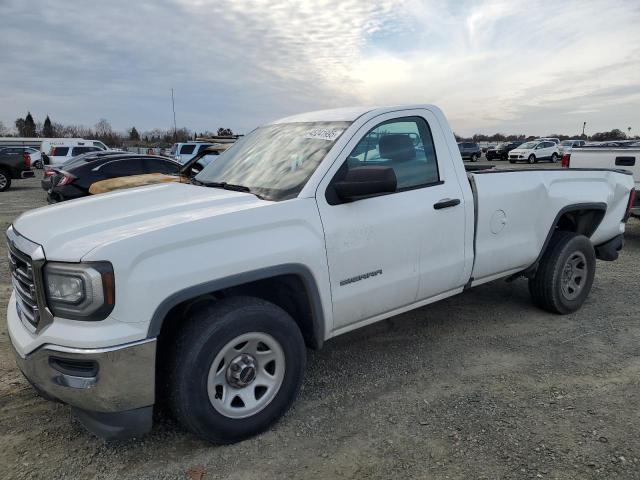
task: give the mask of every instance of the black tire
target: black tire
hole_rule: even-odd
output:
[[[474,154],[473,156],[472,154],[471,161],[473,162],[477,162],[477,161],[480,157],[480,155],[478,154]]]
[[[0,193],[9,189],[11,185],[11,176],[6,170],[2,169],[0,169]]]
[[[541,308],[554,313],[565,314],[577,311],[585,301],[591,289],[594,280],[596,263],[595,252],[593,246],[588,238],[573,232],[557,231],[553,235],[539,264],[535,276],[529,279],[529,290],[534,303]],[[573,292],[574,298],[563,287],[568,262],[576,260],[583,263],[586,270],[581,281],[579,290]]]
[[[558,155],[554,152],[551,157],[551,162],[553,163],[557,163],[558,159]]]
[[[509,160],[509,163],[514,164],[517,162],[514,160]]]
[[[528,163],[531,164],[537,163],[537,160],[534,154],[531,154],[528,158]]]
[[[188,318],[177,335],[172,361],[169,371],[169,404],[178,421],[198,436],[212,443],[221,444],[232,443],[252,436],[266,429],[278,420],[288,409],[296,397],[302,381],[306,357],[306,351],[302,335],[297,325],[290,315],[278,306],[254,297],[231,297],[201,307]],[[283,380],[276,394],[263,409],[246,418],[232,418],[221,413],[214,407],[209,397],[207,386],[209,371],[215,358],[224,347],[241,335],[255,332],[266,333],[278,342],[284,353],[285,365]]]

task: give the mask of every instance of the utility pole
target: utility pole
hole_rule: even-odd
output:
[[[585,122],[587,121],[583,122],[582,135],[583,137],[585,134],[585,129],[587,122]]]
[[[172,107],[173,114],[174,132],[174,141],[177,141],[177,131],[176,120],[175,111],[174,94],[174,90],[172,87],[171,91]]]

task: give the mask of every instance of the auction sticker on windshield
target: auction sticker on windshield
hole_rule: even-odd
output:
[[[343,129],[321,128],[315,128],[305,132],[304,138],[313,139],[320,139],[328,141],[333,141],[340,136],[340,134],[344,131]]]

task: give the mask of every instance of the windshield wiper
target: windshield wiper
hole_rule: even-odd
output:
[[[226,189],[227,190],[251,193],[259,198],[263,198],[261,196],[254,192],[248,187],[243,185],[227,183],[228,182],[204,182],[196,180],[199,184],[207,187],[218,188]]]

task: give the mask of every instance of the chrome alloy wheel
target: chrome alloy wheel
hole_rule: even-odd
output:
[[[576,251],[569,256],[563,268],[561,280],[561,288],[563,296],[568,300],[573,300],[580,295],[588,274],[588,270],[586,258],[582,252]]]
[[[6,175],[2,172],[0,172],[0,190],[2,190],[6,188],[8,183]]]
[[[285,370],[285,358],[283,349],[276,339],[267,334],[259,332],[251,332],[239,336],[226,344],[216,356],[210,368],[208,377],[207,390],[210,401],[215,410],[224,416],[237,419],[249,417],[257,413],[263,409],[271,402],[278,392],[284,378]]]

